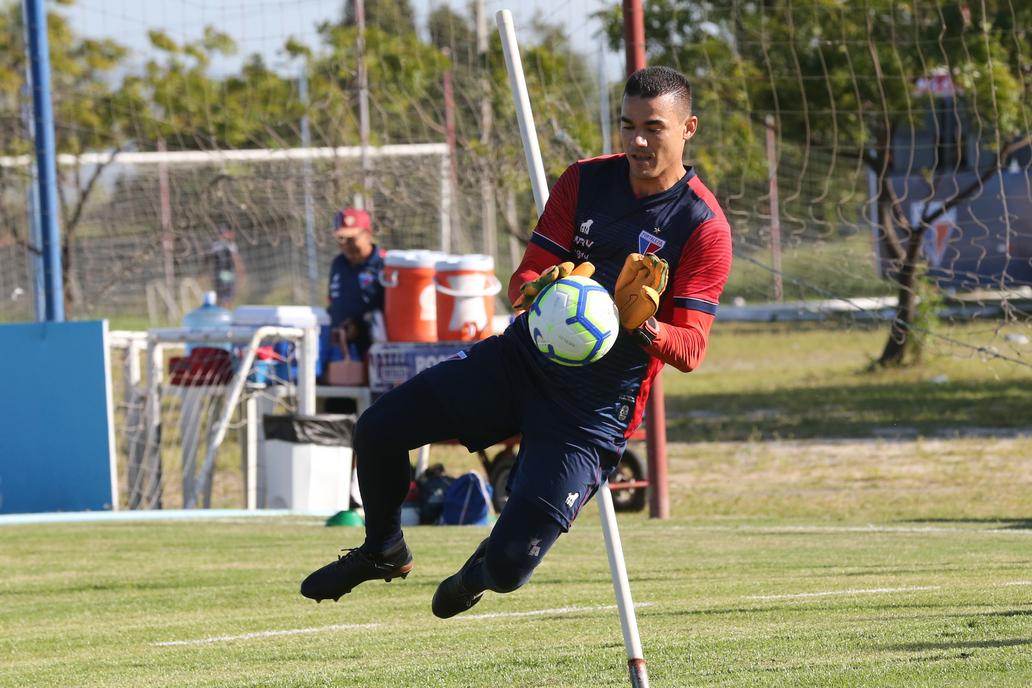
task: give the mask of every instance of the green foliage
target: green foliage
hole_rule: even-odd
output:
[[[983,145],[1009,141],[1026,127],[1023,111],[1032,92],[1032,83],[1020,73],[1032,54],[1026,31],[1027,3],[989,2],[985,4],[872,1],[862,3],[816,0],[804,4],[781,1],[758,3],[699,3],[680,0],[656,0],[645,5],[645,16],[650,62],[676,67],[690,75],[696,92],[696,109],[701,116],[700,142],[692,149],[695,160],[721,184],[739,178],[760,183],[764,177],[762,137],[755,134],[767,112],[775,115],[783,157],[798,159],[803,171],[816,152],[829,150],[846,166],[859,159],[879,173],[888,158],[894,128],[922,116],[933,96],[913,94],[917,78],[946,69],[983,126]],[[618,6],[603,15],[612,48],[622,41],[621,15]]]

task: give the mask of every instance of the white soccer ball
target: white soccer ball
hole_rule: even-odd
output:
[[[536,298],[529,310],[529,331],[535,345],[546,358],[560,365],[579,366],[598,361],[611,349],[619,334],[619,316],[616,306],[605,288],[590,278],[578,276],[569,276],[546,286]]]

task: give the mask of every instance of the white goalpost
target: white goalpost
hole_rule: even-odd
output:
[[[472,239],[455,235],[457,204],[447,143],[410,143],[367,147],[364,157],[362,146],[154,151],[114,150],[56,156],[62,193],[74,209],[72,225],[64,228],[69,250],[68,283],[74,294],[73,308],[78,316],[146,315],[151,325],[176,324],[211,278],[210,257],[219,226],[232,229],[247,276],[237,288],[240,303],[304,302],[319,305],[328,266],[337,249],[327,228],[335,210],[356,203],[358,194],[373,209],[377,241],[387,247],[450,251],[467,249]],[[29,170],[30,156],[0,156],[0,170]],[[361,171],[362,160],[368,160],[369,173]]]

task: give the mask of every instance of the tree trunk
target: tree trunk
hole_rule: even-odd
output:
[[[889,337],[877,364],[884,367],[902,365],[911,341],[910,327],[913,322],[916,302],[917,262],[920,251],[923,232],[917,230],[911,232],[896,280],[899,287],[896,315],[891,324]],[[893,231],[892,227],[887,227],[885,231]]]
[[[917,263],[924,233],[931,224],[951,208],[965,201],[982,188],[990,177],[999,173],[1008,157],[1015,151],[1032,143],[1032,136],[1027,136],[1010,144],[997,153],[994,162],[980,173],[978,179],[931,211],[927,210],[914,227],[903,213],[899,200],[893,191],[885,174],[880,175],[878,204],[881,230],[884,234],[884,244],[893,255],[893,263],[900,262],[895,280],[899,286],[897,311],[891,325],[889,338],[877,363],[882,367],[903,365],[906,352],[914,345],[911,331],[915,313],[917,277]],[[895,233],[897,224],[908,233],[905,251],[900,255],[900,244]],[[867,161],[874,170],[875,159]]]

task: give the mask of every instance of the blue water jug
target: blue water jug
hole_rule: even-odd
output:
[[[202,305],[186,314],[183,319],[183,327],[188,329],[204,331],[208,330],[223,331],[230,327],[232,320],[232,315],[228,310],[217,305],[216,300],[216,292],[209,291],[204,294],[204,299]],[[186,350],[188,355],[194,348],[201,347],[220,348],[232,352],[232,345],[228,342],[188,342]]]

